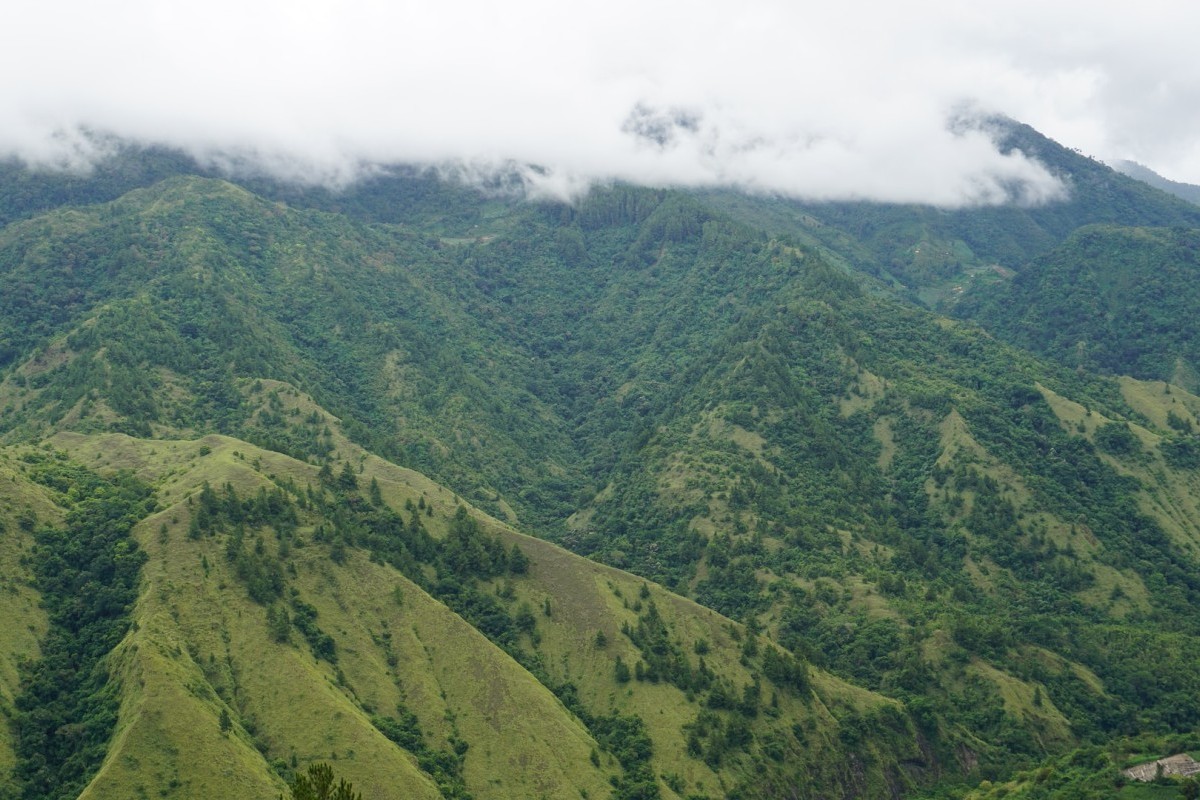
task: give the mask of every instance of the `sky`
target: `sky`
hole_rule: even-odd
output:
[[[1043,203],[1063,197],[1070,189],[1034,160],[999,152],[988,129],[954,123],[981,114],[1004,113],[1096,159],[1133,159],[1175,180],[1200,183],[1200,5],[1178,0],[1141,1],[1007,0],[1003,3],[728,0],[657,1],[431,0],[7,0],[0,40],[0,153],[59,168],[81,168],[104,153],[106,136],[177,146],[211,162],[248,164],[296,180],[341,185],[391,161],[428,164],[469,176],[516,168],[535,192],[570,198],[595,181],[625,180],[653,185],[728,186],[813,199],[865,199],[955,206],[1004,202]]]

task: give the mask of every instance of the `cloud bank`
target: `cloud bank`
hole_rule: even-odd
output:
[[[1000,9],[981,10],[950,2],[811,4],[770,0],[572,3],[518,0],[503,4],[456,0],[438,4],[373,0],[255,0],[59,2],[16,0],[0,39],[0,151],[44,164],[79,165],[96,156],[97,141],[87,131],[176,146],[208,160],[247,163],[296,179],[344,184],[379,162],[453,163],[474,171],[518,163],[535,190],[565,197],[596,180],[626,180],[655,185],[730,186],[815,199],[863,199],[955,205],[1005,202],[1040,203],[1063,197],[1064,187],[1039,164],[1018,154],[1001,154],[985,130],[957,130],[948,123],[963,107],[1008,114],[1092,155],[1137,159],[1176,179],[1200,178],[1200,65],[1191,64],[1187,5],[1150,2],[1137,18],[1118,11],[1116,4],[1014,0]]]

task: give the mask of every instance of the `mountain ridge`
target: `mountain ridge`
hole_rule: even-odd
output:
[[[1198,657],[1194,451],[1200,401],[1179,386],[1108,377],[1034,356],[972,325],[919,308],[848,227],[790,237],[787,206],[749,199],[731,216],[728,198],[613,185],[571,207],[475,198],[401,174],[375,185],[360,218],[315,206],[354,199],[315,196],[306,210],[208,176],[177,176],[97,205],[35,213],[0,230],[0,339],[5,538],[30,551],[75,508],[70,475],[143,480],[161,506],[132,530],[147,560],[130,638],[115,653],[121,721],[89,797],[120,797],[132,783],[186,797],[217,791],[202,761],[181,772],[149,733],[178,705],[255,794],[273,797],[296,768],[323,758],[365,789],[400,780],[434,796],[498,797],[514,791],[642,797],[908,796],[934,783],[1003,778],[1043,757],[1140,731],[1183,732],[1200,722],[1192,658]],[[454,671],[459,663],[483,664],[523,701],[487,698]],[[0,559],[10,586],[37,584],[16,555]],[[519,753],[503,721],[533,707]],[[40,631],[28,589],[16,592],[21,618]],[[29,638],[7,644],[2,665],[29,651]],[[755,204],[785,221],[753,225]],[[138,694],[137,681],[153,674],[159,695]]]

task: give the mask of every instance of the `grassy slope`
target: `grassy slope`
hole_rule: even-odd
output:
[[[1171,434],[1167,421],[1168,412],[1195,425],[1200,416],[1200,398],[1176,386],[1170,386],[1160,381],[1142,381],[1123,376],[1120,380],[1121,391],[1131,408],[1143,417],[1144,424],[1129,423],[1139,446],[1134,453],[1122,455],[1105,454],[1103,458],[1121,474],[1132,476],[1139,481],[1138,500],[1143,512],[1157,520],[1179,548],[1200,557],[1200,473],[1194,470],[1172,469],[1163,458],[1161,446]],[[1076,429],[1094,443],[1098,429],[1114,421],[1048,390],[1043,391],[1058,417],[1068,429]]]
[[[315,477],[315,469],[231,439],[208,437],[212,453],[199,458],[197,443],[144,442],[119,436],[88,439],[65,435],[54,442],[85,462],[135,468],[148,478],[174,472],[162,493],[166,509],[139,526],[139,538],[151,557],[137,614],[140,629],[126,644],[121,658],[127,690],[116,747],[87,796],[121,796],[130,780],[147,780],[155,790],[178,779],[180,796],[209,797],[257,785],[260,795],[271,782],[268,760],[335,760],[338,772],[372,795],[402,785],[414,796],[438,796],[411,758],[371,727],[365,708],[390,715],[400,699],[417,713],[427,734],[438,740],[451,733],[445,720],[453,717],[458,734],[472,744],[466,767],[467,781],[480,796],[578,796],[578,789],[602,790],[607,776],[587,763],[594,742],[546,689],[454,614],[395,572],[356,554],[339,568],[328,561],[322,548],[313,545],[296,551],[296,586],[304,600],[318,609],[320,626],[338,640],[338,667],[314,659],[303,645],[270,644],[264,610],[250,601],[232,574],[216,540],[188,541],[186,499],[206,481],[229,481],[242,492],[267,483],[266,473]],[[389,630],[399,660],[393,672],[372,637]],[[221,736],[216,722],[223,704],[238,721],[230,736]],[[188,739],[200,758],[178,759],[178,749]],[[256,737],[246,734],[245,721],[252,719]],[[401,606],[393,598],[398,586],[405,600]],[[252,744],[254,738],[265,747],[261,756]],[[477,680],[462,680],[464,669]]]
[[[338,771],[364,790],[398,783],[432,790],[411,759],[370,727],[365,710],[387,715],[399,699],[414,711],[435,747],[454,735],[470,744],[463,773],[476,796],[576,796],[579,789],[605,797],[608,776],[620,769],[609,755],[594,769],[588,755],[597,747],[587,732],[537,680],[454,614],[394,571],[358,554],[336,567],[317,544],[293,550],[294,586],[318,610],[320,627],[338,640],[338,668],[309,656],[305,645],[270,644],[263,609],[247,599],[215,540],[187,540],[188,500],[206,482],[248,494],[275,481],[315,482],[316,467],[215,434],[198,441],[133,439],[122,434],[61,433],[49,441],[92,469],[131,469],[156,486],[162,510],[139,525],[137,535],[149,556],[136,626],[113,661],[123,688],[120,726],[107,761],[86,794],[97,798],[166,792],[170,796],[209,796],[227,793],[270,794],[281,785],[270,764],[336,758]],[[593,563],[483,517],[486,528],[520,546],[530,559],[528,576],[512,580],[517,600],[553,610],[539,619],[540,659],[553,681],[573,681],[593,715],[613,710],[642,715],[655,745],[655,774],[677,776],[687,791],[718,794],[751,777],[746,757],[728,757],[718,771],[686,755],[683,728],[701,710],[672,685],[613,680],[614,657],[635,664],[639,653],[619,631],[625,620],[636,626],[637,614],[628,605],[642,591],[642,579]],[[900,756],[915,764],[924,759],[913,740],[870,740],[848,755],[837,737],[839,716],[869,714],[889,702],[817,672],[812,700],[778,692],[779,711],[754,722],[755,735],[789,740],[787,758],[809,770],[815,786],[840,786],[845,794],[912,780],[898,771],[879,771]],[[653,587],[652,596],[674,637],[686,648],[707,639],[710,668],[741,687],[753,676],[739,659],[740,626],[695,603]],[[454,513],[458,498],[424,477],[361,451],[344,439],[336,420],[284,385],[269,383],[305,414],[316,409],[334,430],[335,457],[361,464],[362,481],[374,476],[391,505],[423,496],[440,522]],[[397,666],[389,668],[379,641],[388,631]],[[785,734],[794,725],[811,733],[803,748]],[[222,735],[217,723],[222,707],[234,718],[233,730]],[[595,631],[606,631],[606,648],[595,646]]]
[[[814,259],[803,254],[785,259],[786,249],[771,243],[758,259],[736,264],[712,240],[713,253],[701,258],[689,256],[689,246],[703,250],[709,245],[672,241],[634,254],[660,253],[646,262],[634,260],[627,272],[596,270],[610,275],[610,283],[595,287],[600,306],[595,313],[609,321],[600,325],[592,321],[593,331],[601,331],[595,348],[584,345],[579,360],[586,366],[595,361],[613,382],[607,389],[596,389],[596,409],[609,405],[612,419],[624,424],[649,410],[647,436],[653,432],[649,421],[660,424],[655,436],[666,433],[676,438],[650,438],[658,453],[633,447],[626,455],[633,461],[646,463],[646,495],[667,512],[694,505],[698,516],[685,521],[707,537],[717,532],[735,531],[735,542],[754,544],[751,531],[771,518],[735,508],[722,495],[761,467],[769,472],[782,464],[791,483],[787,498],[792,507],[815,505],[810,526],[809,519],[794,523],[779,514],[792,530],[766,530],[762,544],[770,552],[811,551],[798,567],[778,566],[778,570],[794,569],[786,575],[785,587],[795,586],[818,596],[823,592],[841,606],[827,616],[826,631],[854,630],[861,622],[896,619],[902,636],[927,636],[923,645],[931,660],[937,660],[940,643],[949,640],[950,612],[962,606],[958,597],[948,605],[947,573],[935,571],[923,578],[910,568],[908,594],[890,598],[879,590],[879,577],[893,571],[897,553],[903,557],[904,538],[893,530],[872,530],[873,524],[837,506],[831,496],[849,496],[865,507],[874,498],[891,494],[902,479],[913,496],[928,493],[938,515],[958,499],[963,503],[961,511],[947,511],[944,516],[931,515],[939,532],[944,527],[949,534],[940,543],[957,544],[957,524],[974,508],[974,491],[953,483],[942,489],[912,478],[928,466],[917,446],[921,437],[943,433],[940,451],[928,455],[940,468],[959,466],[999,481],[1003,498],[1034,516],[1020,520],[1023,544],[1028,543],[1034,519],[1056,546],[1070,546],[1080,562],[1093,571],[1097,582],[1080,594],[1086,603],[1118,619],[1147,607],[1143,581],[1132,571],[1115,569],[1092,558],[1096,543],[1088,541],[1086,530],[1075,530],[1055,509],[1030,506],[1030,482],[1009,454],[998,448],[994,430],[989,445],[991,452],[974,437],[984,438],[977,414],[968,424],[958,409],[967,415],[975,392],[964,389],[964,379],[1010,383],[1044,378],[1046,371],[1006,355],[1000,368],[990,367],[981,373],[967,372],[979,359],[999,359],[996,349],[960,332],[942,336],[924,321],[909,320],[901,327],[902,311],[882,304],[840,301],[846,289],[835,279],[841,273],[807,266]],[[110,209],[113,215],[125,214],[163,234],[160,245],[172,260],[162,263],[195,269],[207,279],[221,276],[220,291],[258,289],[250,274],[257,269],[280,279],[280,292],[290,300],[304,290],[313,293],[356,288],[356,282],[384,275],[384,282],[408,281],[413,314],[430,316],[412,331],[429,328],[462,336],[464,330],[474,331],[455,302],[460,291],[480,319],[493,312],[501,320],[494,331],[507,333],[507,326],[526,327],[536,344],[547,328],[538,325],[524,325],[503,308],[512,300],[497,299],[491,307],[468,289],[473,282],[464,278],[493,278],[486,269],[475,275],[464,265],[459,271],[442,273],[457,260],[437,257],[414,242],[386,241],[378,229],[368,233],[317,214],[297,215],[259,200],[222,182],[180,180],[125,198]],[[636,615],[625,607],[642,583],[610,576],[578,561],[546,550],[546,564],[559,559],[562,564],[553,570],[535,558],[530,578],[512,581],[518,598],[538,610],[548,597],[553,614],[538,621],[545,671],[557,681],[573,680],[594,712],[609,708],[654,708],[645,721],[656,737],[658,771],[681,775],[691,787],[715,791],[722,780],[726,786],[750,767],[733,759],[716,775],[700,761],[683,756],[680,726],[697,713],[684,695],[666,684],[635,684],[620,687],[612,679],[611,658],[621,652],[629,664],[636,653],[618,633],[622,621],[633,621]],[[315,348],[320,363],[335,365],[332,374],[378,375],[380,384],[405,412],[386,415],[387,423],[420,430],[433,451],[455,451],[457,459],[487,453],[492,465],[512,474],[507,485],[494,479],[454,483],[473,498],[490,498],[494,487],[523,491],[525,479],[516,473],[518,465],[537,472],[553,471],[555,465],[523,463],[508,456],[521,453],[528,440],[528,430],[538,430],[532,422],[526,430],[506,430],[500,439],[519,446],[510,449],[496,446],[496,420],[531,418],[510,400],[526,398],[522,392],[497,401],[501,380],[521,384],[521,372],[504,373],[522,361],[496,345],[505,338],[498,334],[470,349],[470,360],[443,365],[435,359],[414,364],[403,348],[413,348],[408,329],[399,336],[402,346],[383,360],[386,370],[363,368],[376,354],[342,370],[341,350]],[[311,482],[314,468],[281,460],[230,440],[212,439],[213,454],[155,469],[147,477],[157,483],[165,503],[179,501],[178,487],[196,487],[204,478],[217,486],[231,479],[241,490],[253,490],[267,471],[288,472],[300,483]],[[1003,701],[1005,712],[1028,723],[1042,741],[1063,741],[1061,718],[1050,700],[1039,712],[1032,708],[1037,679],[1023,679],[987,663],[971,661],[946,682],[953,687],[981,680]],[[454,496],[411,474],[372,459],[348,445],[328,416],[322,419],[334,429],[335,461],[350,460],[366,469],[364,476],[377,475],[395,507],[424,491],[437,507],[439,521],[454,512]],[[702,636],[721,645],[722,656],[709,659],[718,662],[735,686],[743,686],[748,678],[737,657],[733,634],[721,634],[721,622],[699,623],[692,607],[665,600],[658,604],[685,646]],[[34,360],[8,374],[0,390],[0,406],[38,401],[44,386],[47,392],[60,388],[60,376],[46,372],[56,361],[73,357],[63,347],[44,349]],[[830,721],[855,706],[854,693],[820,676],[815,680],[819,691],[825,689],[827,714],[819,706],[790,709],[784,696],[781,721],[795,714],[821,731],[807,740],[833,744]],[[301,570],[295,582],[312,604],[319,606],[323,621],[341,615],[350,582],[346,568],[330,568],[330,572],[319,580]],[[679,387],[677,365],[669,363],[677,352],[728,355],[729,364],[708,364],[709,377],[696,382],[681,404],[661,395],[664,386]],[[970,588],[992,595],[1002,604],[1007,581],[1012,577],[985,556],[967,555],[963,568],[971,575]],[[376,319],[363,302],[334,307],[324,321],[335,319],[338,325],[309,324],[323,320],[301,320],[294,330],[340,334]],[[52,404],[29,417],[34,424],[105,426],[115,414],[100,397],[85,419],[83,401],[60,421]],[[530,308],[542,313],[546,308],[595,308],[588,296],[578,303],[557,302],[560,285],[553,280],[534,284],[527,295],[517,295],[516,309]],[[58,224],[57,239],[79,236],[81,211],[54,215],[51,221],[32,221],[12,234],[23,241],[37,241],[42,236],[36,225]],[[386,714],[390,700],[374,683],[353,675],[375,675],[367,666],[353,667],[354,656],[347,655],[341,666],[348,682],[357,692],[370,694],[369,702]],[[722,329],[734,316],[721,309],[745,303],[747,314],[740,331],[716,339],[700,338],[680,320],[709,319],[713,330]],[[1144,504],[1163,501],[1164,496],[1180,500],[1166,510],[1179,532],[1177,540],[1190,538],[1189,503],[1185,491],[1190,484],[1186,475],[1173,495],[1147,495]],[[241,225],[269,218],[263,259],[228,249],[243,240]],[[869,429],[878,441],[878,456],[872,451],[863,463],[879,470],[861,469],[854,451],[870,442],[846,437],[856,432],[847,422],[859,411],[873,423]],[[762,295],[792,301],[775,309],[779,322],[770,324],[756,315],[762,296],[741,294],[741,287],[765,285]],[[236,620],[224,620],[206,640],[181,639],[208,648],[198,652],[203,668],[209,653],[219,657],[233,645],[209,640],[235,628]],[[445,707],[433,703],[418,711],[425,730],[446,740]],[[590,625],[598,608],[609,643],[604,654],[588,651],[589,635],[573,623]],[[226,580],[228,590],[218,588],[213,607],[238,608],[231,598],[242,597],[243,614],[262,614],[262,609],[245,602],[233,580]],[[495,254],[503,278],[504,269],[513,269],[512,280],[533,269],[534,261],[523,253]],[[301,359],[271,327],[273,344],[291,360],[272,363],[280,375],[298,367]],[[419,382],[424,370],[434,367],[448,395],[424,395]],[[832,468],[804,456],[811,430],[821,436],[817,443],[833,461],[839,461]],[[354,650],[376,646],[362,630],[378,633],[382,630],[382,616],[359,630]],[[243,679],[231,669],[228,676],[205,676],[212,685],[228,693]],[[502,245],[512,247],[521,237],[479,245],[474,253],[480,260]],[[256,345],[271,337],[256,335],[269,328],[250,312],[245,329],[253,331]],[[119,448],[100,454],[96,466],[115,467],[121,464]],[[319,379],[330,377],[316,366],[306,367],[307,385],[320,390]],[[151,300],[115,303],[134,312],[155,311]],[[694,577],[685,574],[693,589],[710,571],[705,560],[698,565]],[[214,575],[225,567],[219,547],[207,555]],[[440,687],[415,678],[413,691],[432,696]],[[987,548],[987,535],[965,532],[971,547]],[[484,775],[474,743],[466,769]],[[636,556],[648,551],[658,543],[638,540],[628,550]],[[290,752],[274,751],[260,723],[259,739],[267,742],[268,756],[290,758]],[[830,400],[842,405],[840,421],[821,411]],[[760,619],[774,630],[782,621],[770,608]],[[660,519],[632,520],[631,529],[650,530]],[[612,348],[624,355],[610,364],[603,349],[614,341],[620,345]],[[338,236],[355,244],[331,252],[328,243]],[[585,326],[569,318],[561,321],[562,331],[584,330]],[[100,338],[97,351],[86,353],[108,370]],[[543,450],[544,456],[571,450],[556,437],[558,443]],[[1143,465],[1108,459],[1121,470],[1140,470]],[[1053,668],[1072,671],[1083,669],[1050,657]],[[763,719],[755,721],[756,730],[786,727]],[[928,341],[928,347],[901,348],[901,340]],[[604,231],[589,236],[588,243],[598,247],[607,235]],[[104,225],[103,215],[90,210],[90,226]],[[549,372],[576,365],[572,359],[560,359]],[[260,618],[242,634],[249,638],[263,626]],[[157,266],[153,256],[138,261],[139,268]],[[360,270],[362,262],[377,266],[379,275]],[[319,663],[313,669],[328,681],[329,670]],[[29,261],[31,267],[44,267],[47,255]],[[759,567],[758,577],[771,581],[776,575]],[[247,764],[257,764],[254,750],[244,751]],[[989,412],[1006,411],[989,396]],[[197,288],[180,282],[178,297]],[[191,231],[177,240],[167,233],[179,229]],[[695,215],[680,218],[697,224],[708,217]],[[347,414],[364,410],[351,408],[354,404],[342,397]],[[369,577],[354,573],[355,579],[375,588]],[[818,534],[831,533],[838,538],[835,546]],[[593,574],[595,590],[578,576]],[[795,417],[800,422],[789,429],[779,424]],[[467,472],[475,479],[491,472],[481,469]],[[384,594],[392,590],[391,578],[381,581]],[[677,419],[661,408],[684,409]],[[169,427],[155,426],[156,435],[170,435]],[[813,470],[832,472],[839,485]],[[314,289],[309,273],[326,281]],[[301,417],[312,409],[305,399],[300,405]],[[811,609],[812,615],[829,611],[819,603]],[[27,378],[27,386],[15,386],[15,375]],[[862,317],[878,315],[878,323],[867,325]],[[789,368],[795,373],[782,380],[774,377]],[[263,460],[262,470],[250,469],[255,458]],[[211,224],[223,216],[238,224]],[[203,284],[213,294],[219,293],[216,283]],[[296,554],[297,568],[310,553]],[[178,394],[185,395],[190,388],[181,381]],[[838,531],[822,530],[836,519]],[[652,563],[637,566],[655,575]],[[402,263],[404,259],[424,259],[420,264]],[[594,433],[596,441],[604,439],[605,429]],[[810,295],[829,299],[829,308],[824,300],[813,302]],[[842,514],[845,521],[828,512],[829,507]],[[282,387],[265,380],[266,390]],[[1104,688],[1084,681],[1099,694]],[[545,546],[529,542],[531,552]],[[788,597],[778,591],[767,599]],[[457,724],[463,730],[469,724],[460,718]],[[229,314],[240,319],[240,306]],[[1113,589],[1121,588],[1121,598],[1115,599]],[[625,245],[608,248],[620,254]],[[885,357],[888,346],[898,353]],[[640,503],[642,495],[626,494]],[[828,574],[821,573],[831,563],[834,567]],[[343,315],[341,309],[363,313]],[[742,614],[726,604],[728,613]],[[346,631],[358,630],[354,625],[344,625]],[[704,366],[704,359],[696,357],[693,362]],[[189,544],[171,545],[185,551]],[[713,267],[711,275],[698,267]],[[468,397],[463,387],[475,387]],[[1068,411],[1060,412],[1060,419],[1068,419]],[[939,366],[950,361],[953,370]],[[668,258],[678,248],[679,258]],[[232,456],[238,449],[246,458]],[[1055,410],[1069,408],[1064,401]],[[193,562],[203,553],[191,553]],[[622,592],[619,598],[610,581]],[[144,246],[155,244],[148,236]],[[647,235],[647,242],[654,244],[654,237]]]
[[[608,754],[595,769],[588,756],[598,745],[542,684],[469,626],[402,576],[354,551],[342,567],[329,562],[323,545],[293,549],[296,577],[289,582],[318,610],[320,627],[338,640],[338,667],[314,659],[294,631],[292,645],[270,643],[263,608],[251,602],[229,568],[218,539],[187,539],[188,500],[206,481],[218,487],[228,481],[242,494],[277,480],[315,483],[316,467],[232,439],[213,435],[197,441],[141,440],[118,434],[89,436],[63,432],[50,442],[84,464],[98,469],[131,469],[157,486],[162,510],[138,526],[136,535],[150,557],[135,618],[138,624],[114,659],[123,689],[120,725],[108,759],[84,796],[102,798],[166,792],[167,797],[268,796],[281,785],[270,764],[335,759],[337,771],[365,791],[410,785],[415,796],[437,796],[410,757],[371,728],[366,712],[389,714],[399,700],[416,713],[431,744],[443,748],[452,734],[470,744],[463,773],[475,797],[607,795],[608,776],[620,770]],[[677,776],[687,792],[720,795],[753,776],[746,756],[727,757],[718,771],[687,755],[683,728],[701,708],[668,683],[616,683],[612,669],[617,653],[632,665],[640,654],[620,632],[622,623],[638,621],[627,601],[638,596],[644,581],[515,532],[503,524],[481,516],[487,528],[526,551],[531,563],[529,574],[511,581],[517,598],[540,610],[548,600],[552,615],[539,614],[540,658],[552,680],[574,682],[591,713],[640,713],[655,745],[654,774]],[[907,784],[913,778],[890,766],[900,758],[917,765],[925,759],[912,735],[869,737],[850,753],[837,737],[839,717],[869,715],[893,703],[818,672],[811,700],[764,688],[764,695],[778,694],[778,710],[753,721],[755,738],[786,740],[789,768],[802,764],[816,786],[852,794]],[[700,638],[710,643],[709,666],[739,687],[753,680],[739,657],[743,628],[711,611],[651,585],[651,595],[676,640],[689,649]],[[420,475],[354,449],[339,433],[336,454],[362,464],[364,480],[374,476],[391,505],[423,495],[435,509],[433,532],[455,509],[455,496]],[[379,641],[387,631],[398,663],[390,669]],[[235,722],[229,734],[221,734],[217,720],[223,707]],[[787,735],[794,725],[808,732],[803,748]],[[597,630],[607,633],[606,648],[594,644]],[[292,401],[311,409],[311,400],[296,393]]]
[[[0,367],[8,357],[22,364],[0,378],[0,430],[9,441],[47,435],[57,425],[111,427],[115,418],[148,423],[157,436],[233,430],[238,421],[194,398],[233,376],[276,377],[306,386],[328,406],[366,426],[379,443],[472,495],[477,502],[528,489],[575,458],[560,419],[526,388],[535,374],[526,356],[480,327],[443,278],[463,255],[458,248],[392,227],[366,226],[336,215],[285,208],[224,181],[178,176],[98,206],[55,211],[0,229],[0,278],[9,289],[0,298]],[[149,401],[132,413],[112,406],[114,394]],[[132,373],[113,363],[112,350],[131,348]],[[507,413],[512,407],[532,411],[532,415]]]

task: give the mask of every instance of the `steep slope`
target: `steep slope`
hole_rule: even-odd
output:
[[[1125,175],[1143,182],[1155,188],[1173,195],[1194,204],[1200,204],[1200,187],[1190,184],[1173,181],[1162,176],[1145,166],[1136,162],[1125,160],[1121,160],[1112,164],[1113,168]]]
[[[1018,150],[1046,166],[1063,184],[1068,194],[1064,200],[1027,208],[1016,204],[941,210],[926,206],[860,203],[809,204],[772,198],[749,198],[731,193],[713,194],[712,200],[741,219],[766,228],[776,235],[798,236],[801,241],[816,239],[834,250],[848,255],[853,263],[876,274],[894,276],[930,304],[951,303],[973,285],[995,282],[998,272],[1020,271],[1025,263],[1051,250],[1081,226],[1097,224],[1200,227],[1200,208],[1046,138],[1028,126],[1001,118],[976,123],[991,131],[1003,150]]]
[[[989,340],[976,331],[858,296],[831,302],[797,301],[749,337],[723,343],[712,365],[657,423],[645,446],[614,471],[610,483],[576,519],[569,541],[582,551],[665,580],[728,614],[762,621],[784,642],[865,685],[904,697],[923,695],[943,722],[944,744],[968,749],[985,761],[1041,752],[1109,731],[1195,723],[1194,682],[1185,664],[1197,653],[1194,628],[1196,531],[1186,520],[1195,476],[1172,452],[1189,452],[1193,440],[1169,428],[1150,424],[1110,385],[1058,373]],[[1036,386],[1043,380],[1094,409],[1095,423],[1131,419],[1153,428],[1152,462],[1138,468],[1141,447],[1125,451],[1061,410],[1061,395]],[[1141,653],[1161,652],[1160,693],[1130,703],[1126,688],[1145,682]],[[1135,631],[1123,626],[1134,615],[1141,620]]]
[[[0,239],[0,266],[8,289],[0,299],[0,361],[24,361],[33,349],[40,354],[6,377],[0,400],[9,410],[0,426],[21,437],[68,419],[71,425],[117,426],[126,432],[240,430],[238,378],[276,378],[301,383],[355,426],[356,436],[376,450],[453,481],[482,502],[502,491],[529,515],[546,514],[565,499],[548,475],[569,470],[574,456],[562,426],[526,387],[535,383],[533,364],[504,341],[488,337],[455,301],[432,285],[457,255],[422,236],[356,225],[342,218],[285,210],[223,182],[180,177],[133,193],[113,203],[81,211],[57,212],[8,227]],[[321,455],[322,445],[307,433],[301,441],[263,441],[297,455]],[[518,492],[535,492],[550,483],[540,505],[520,504]]]
[[[374,795],[402,785],[410,796],[441,797],[431,777],[422,775],[413,756],[395,747],[371,716],[394,717],[402,705],[420,716],[432,748],[450,750],[459,737],[476,749],[464,762],[464,778],[477,794],[576,796],[580,789],[602,790],[607,778],[592,772],[586,760],[594,744],[580,725],[567,718],[556,700],[475,630],[399,574],[354,552],[336,565],[322,546],[299,547],[308,525],[297,529],[285,598],[292,610],[309,608],[335,644],[320,658],[309,652],[297,630],[280,642],[269,628],[269,614],[250,597],[218,537],[188,538],[188,497],[199,493],[205,480],[219,479],[247,497],[282,480],[315,479],[317,470],[237,441],[213,437],[197,442],[148,442],[112,437],[90,440],[68,436],[53,441],[80,457],[132,469],[148,478],[176,472],[159,494],[164,509],[141,523],[138,534],[151,559],[145,570],[137,633],[125,641],[119,660],[124,686],[139,685],[126,695],[114,749],[84,797],[126,796],[131,782],[148,781],[147,792],[178,784],[183,797],[223,796],[240,784],[259,784],[293,760],[334,759],[339,773]],[[228,736],[220,732],[219,709],[228,709],[234,722]],[[199,757],[184,763],[176,757],[184,742]],[[505,726],[479,724],[484,708]],[[215,770],[214,764],[236,765],[241,775]],[[189,687],[196,683],[209,688],[197,697]],[[477,671],[475,681],[461,677]]]
[[[33,577],[24,561],[33,543],[32,533],[38,524],[55,524],[61,521],[59,510],[43,491],[22,479],[20,464],[5,456],[0,462],[0,618],[6,621],[0,628],[0,717],[3,731],[7,732],[15,714],[14,700],[20,692],[20,665],[39,656],[39,644],[47,629],[46,615],[39,605],[39,597],[31,587]],[[11,775],[16,759],[10,735],[0,735],[0,775]]]
[[[1145,730],[1184,731],[1200,723],[1197,556],[1195,398],[1049,363],[895,298],[882,281],[860,280],[845,236],[773,237],[693,195],[609,186],[571,207],[478,199],[461,211],[482,226],[469,236],[444,235],[454,192],[403,195],[403,225],[288,208],[221,181],[181,176],[102,205],[35,216],[0,232],[0,271],[18,294],[0,296],[7,365],[0,381],[5,442],[50,441],[95,471],[134,467],[162,504],[135,532],[148,556],[136,630],[113,658],[125,676],[118,744],[156,764],[154,781],[202,790],[206,773],[168,774],[171,755],[150,745],[176,699],[232,766],[228,783],[270,789],[298,762],[337,756],[357,785],[396,779],[494,797],[514,787],[565,794],[614,781],[616,795],[840,796],[904,793],[936,772],[992,778],[1082,743]],[[135,777],[130,761],[113,749],[91,791],[109,792]],[[356,757],[320,741],[321,725],[290,723],[307,696]],[[505,719],[523,707],[529,749],[511,757]],[[463,677],[462,658],[506,691],[484,697]],[[608,567],[518,534],[509,525],[536,532]],[[132,689],[154,670],[156,695]],[[267,679],[277,674],[301,688],[288,694]],[[385,191],[368,215],[386,212]]]
[[[974,319],[1007,340],[1070,366],[1147,379],[1171,380],[1194,391],[1200,384],[1200,347],[1194,322],[1200,315],[1200,234],[1194,229],[1097,226],[1080,229],[1052,251],[1035,260],[1009,283],[964,301],[955,312]]]
[[[132,792],[182,797],[273,796],[289,769],[328,759],[358,787],[379,794],[403,785],[408,796],[605,796],[615,774],[618,796],[726,796],[740,786],[755,796],[872,796],[911,785],[920,776],[899,766],[926,761],[899,705],[799,665],[773,648],[766,668],[739,625],[627,574],[588,562],[470,511],[450,493],[419,475],[372,457],[337,436],[337,457],[361,466],[354,481],[372,482],[371,492],[348,490],[345,476],[331,489],[318,468],[237,440],[213,435],[197,441],[133,439],[125,435],[62,433],[37,450],[17,448],[13,457],[49,475],[71,458],[101,471],[124,470],[156,489],[157,510],[138,523],[132,533],[148,557],[129,633],[112,655],[109,667],[121,701],[118,723],[102,765],[81,797],[126,797]],[[429,526],[444,552],[438,557],[399,545],[375,539],[358,526],[391,519],[363,495],[412,511],[410,525]],[[663,678],[642,679],[643,660],[658,646],[669,647],[676,668],[696,649],[706,682],[686,691]],[[495,574],[453,560],[488,552],[495,541],[503,554],[520,551],[521,566]],[[291,388],[274,384],[286,404],[322,413]],[[638,681],[613,671],[618,662],[636,667]],[[654,643],[639,639],[653,619]],[[853,745],[837,731],[855,725]],[[891,729],[871,730],[875,718]]]

